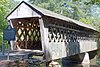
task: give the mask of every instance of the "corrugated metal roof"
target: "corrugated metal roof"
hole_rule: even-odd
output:
[[[63,16],[59,14],[53,12],[49,10],[41,8],[31,4],[27,3],[23,1],[11,12],[11,13],[10,12],[6,18],[10,15],[10,14],[14,12],[14,10],[15,10],[23,3],[24,3],[28,6],[33,10],[34,10],[41,15],[49,16],[52,17],[62,20],[69,22],[74,23],[80,26],[91,29],[95,31],[98,31],[96,29],[91,26],[85,24],[76,20]]]

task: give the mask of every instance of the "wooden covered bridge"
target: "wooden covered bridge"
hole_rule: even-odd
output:
[[[17,42],[17,46],[22,49],[39,50],[44,52],[44,59],[48,61],[71,56],[82,53],[93,51],[98,49],[97,46],[98,45],[96,41],[98,38],[98,36],[99,32],[94,28],[83,23],[72,19],[58,14],[42,8],[29,4],[23,1],[13,10],[12,10],[6,18],[6,19],[10,21],[9,24],[16,29],[16,40],[13,42],[16,42],[11,44],[11,49],[14,50],[15,50],[15,46]]]

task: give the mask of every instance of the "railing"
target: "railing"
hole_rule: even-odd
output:
[[[64,57],[77,54],[79,53],[88,52],[86,51],[96,50],[97,48],[97,41],[96,43],[97,36],[95,34],[88,32],[80,30],[69,28],[57,25],[51,24],[49,24],[48,27],[48,34],[49,46],[48,46],[51,56],[52,54],[53,59],[60,58],[60,57]]]
[[[91,40],[95,41],[97,37],[97,36],[93,34],[89,34],[88,32],[77,30],[64,27],[55,25],[49,24],[49,34],[48,35],[49,41],[50,43],[53,39],[55,43],[56,40],[58,40],[58,43],[60,39],[62,41],[60,42],[71,40],[69,39],[74,40]]]

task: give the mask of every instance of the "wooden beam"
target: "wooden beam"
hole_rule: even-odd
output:
[[[74,29],[68,28],[61,26],[51,24],[47,25],[49,26],[62,29],[73,31],[77,32],[86,33],[87,35],[87,32]]]
[[[48,28],[45,28],[44,25],[43,19],[39,19],[40,29],[41,36],[42,48],[44,52],[44,60],[48,60],[47,54],[48,54],[47,46],[49,41],[48,38]]]

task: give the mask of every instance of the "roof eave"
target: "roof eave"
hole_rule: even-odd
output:
[[[22,3],[26,4],[28,6],[37,13],[42,16],[44,15],[39,11],[37,10],[33,7],[24,1],[23,1],[17,5],[5,18],[6,19],[19,7]]]
[[[98,31],[94,28],[83,23],[85,25],[80,24],[83,22],[79,23],[79,21],[75,20],[72,19],[61,15],[62,18],[56,16],[48,15],[50,14],[45,14],[45,12],[40,12],[42,11],[34,7],[30,4],[29,4],[24,1],[23,1],[13,9],[6,17],[7,20],[7,17],[11,15],[23,2],[25,4],[29,7],[34,11],[40,15],[42,16],[40,17],[47,16],[59,19],[65,21],[69,21],[73,23],[78,25],[79,26],[87,28],[94,31],[98,32],[100,31]],[[55,12],[54,14],[56,15]],[[57,15],[58,15],[58,14],[57,13]],[[59,15],[60,17],[60,14]]]

